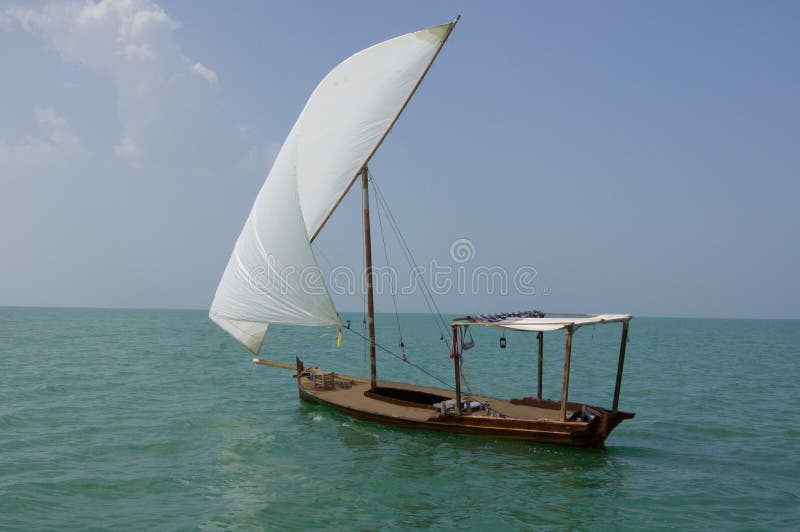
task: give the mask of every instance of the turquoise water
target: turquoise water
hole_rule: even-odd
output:
[[[607,528],[772,529],[796,527],[800,517],[800,465],[797,454],[800,431],[800,321],[719,320],[635,318],[631,330],[620,407],[638,414],[614,431],[603,452],[403,430],[349,419],[322,407],[300,404],[289,371],[250,364],[248,355],[198,311],[97,310],[0,308],[0,529],[146,528],[171,529],[307,528],[362,529],[418,527],[440,529]],[[521,333],[508,334],[508,349],[499,350],[497,331],[474,331],[477,347],[465,354],[472,389],[505,397],[535,393],[534,336]],[[612,398],[619,325],[580,329],[575,338],[570,398],[607,406]],[[336,351],[334,335],[323,330],[273,327],[262,356],[291,362],[297,353],[308,363],[363,375],[366,367],[360,338],[346,335],[342,348]],[[442,379],[452,381],[450,361],[434,325],[423,316],[407,315],[401,318],[410,360]],[[546,336],[545,395],[559,397],[563,334]],[[435,384],[435,380],[391,357],[379,355],[380,376]],[[398,343],[392,316],[378,320],[378,335],[387,346]],[[360,327],[360,315],[351,315],[355,327]]]

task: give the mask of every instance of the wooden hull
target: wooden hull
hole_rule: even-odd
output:
[[[472,400],[491,405],[491,410],[480,409],[469,414],[443,414],[429,405],[414,404],[394,398],[377,396],[369,391],[369,384],[353,380],[347,381],[337,380],[337,386],[332,389],[322,389],[313,381],[319,370],[307,370],[297,379],[300,399],[307,402],[325,405],[348,416],[401,427],[504,439],[583,447],[603,448],[605,440],[613,429],[623,420],[632,418],[635,414],[626,412],[614,412],[571,402],[568,406],[570,413],[581,413],[588,408],[590,420],[558,421],[560,406],[557,402],[527,398],[508,401],[480,396],[472,396]],[[380,382],[387,389],[415,394],[435,394],[452,398],[452,391],[398,383]]]

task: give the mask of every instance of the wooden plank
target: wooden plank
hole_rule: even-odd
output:
[[[264,359],[257,358],[253,358],[252,362],[256,364],[274,366],[272,367],[277,367],[290,370],[297,370],[296,364],[292,364]]]
[[[282,362],[265,359],[253,358],[252,362],[256,364],[276,367],[284,369],[297,371],[296,365]],[[335,377],[339,379],[348,380],[360,383],[365,383],[370,381],[363,378],[339,373],[335,371]],[[316,373],[322,371],[317,368],[305,368],[305,371]]]

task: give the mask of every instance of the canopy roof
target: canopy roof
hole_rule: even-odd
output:
[[[507,313],[507,317],[497,320],[492,319],[486,320],[489,316],[484,315],[460,318],[453,321],[450,325],[478,325],[533,332],[545,332],[563,329],[570,326],[574,329],[587,325],[622,322],[631,320],[633,315],[627,314],[572,314],[554,313],[548,314],[537,311],[532,311],[521,313]],[[542,317],[526,317],[534,314]]]

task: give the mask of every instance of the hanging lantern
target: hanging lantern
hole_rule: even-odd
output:
[[[503,334],[500,339],[500,348],[505,350],[507,343],[505,336]]]
[[[461,339],[461,343],[462,351],[468,350],[474,347],[475,343],[471,333],[468,326],[463,326],[462,329]]]

